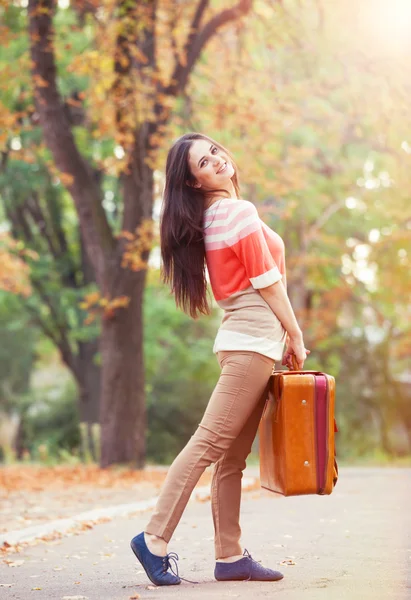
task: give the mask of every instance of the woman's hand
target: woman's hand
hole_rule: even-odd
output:
[[[294,337],[287,335],[286,344],[286,349],[282,361],[282,365],[286,366],[292,370],[294,369],[293,362],[293,356],[296,358],[299,370],[302,370],[304,366],[304,362],[310,352],[309,350],[305,348],[303,339],[302,334]]]

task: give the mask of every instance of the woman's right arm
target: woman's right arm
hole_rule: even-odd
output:
[[[303,368],[305,359],[307,358],[307,351],[304,346],[303,335],[296,318],[285,288],[281,280],[267,287],[258,290],[273,312],[278,318],[289,335],[290,340],[288,346],[288,350],[292,350],[296,357],[298,363],[299,369]]]

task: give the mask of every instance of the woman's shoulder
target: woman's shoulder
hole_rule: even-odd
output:
[[[234,213],[247,213],[247,215],[258,215],[257,209],[253,203],[243,198],[223,198],[220,204],[221,207],[227,210],[227,214]]]

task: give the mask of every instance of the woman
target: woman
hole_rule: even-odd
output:
[[[213,293],[217,302],[225,311],[214,346],[221,369],[221,374],[200,424],[192,437],[170,467],[154,512],[145,530],[131,540],[131,546],[151,581],[157,585],[178,585],[182,579],[171,569],[170,560],[178,558],[175,553],[167,554],[167,545],[179,521],[193,489],[207,466],[214,462],[211,497],[215,536],[216,564],[214,574],[217,580],[238,580],[247,579],[273,581],[283,578],[282,574],[259,565],[239,543],[241,532],[239,522],[242,473],[256,433],[265,403],[268,382],[276,360],[292,368],[292,355],[296,357],[300,370],[309,351],[305,349],[302,334],[286,293],[284,245],[280,237],[261,221],[253,204],[240,198],[237,172],[234,162],[225,148],[203,134],[189,133],[178,139],[168,153],[164,197],[160,229],[164,280],[170,284],[177,304],[194,318],[200,313],[209,314],[205,266],[207,266]]]

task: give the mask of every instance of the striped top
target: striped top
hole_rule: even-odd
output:
[[[204,213],[204,235],[206,251],[206,262],[213,293],[218,305],[225,311],[214,344],[213,352],[228,350],[239,350],[254,351],[276,360],[281,360],[286,336],[286,332],[281,323],[258,291],[282,279],[286,286],[285,252],[283,240],[260,219],[256,207],[249,201],[230,198],[224,198],[210,206]]]

